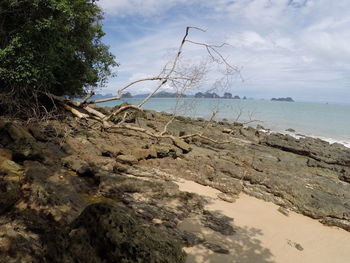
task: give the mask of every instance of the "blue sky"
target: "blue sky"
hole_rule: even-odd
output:
[[[133,80],[144,77],[157,75],[165,64],[171,59],[183,36],[186,26],[195,26],[207,29],[206,33],[192,32],[189,39],[213,44],[224,43],[230,44],[221,51],[230,63],[239,67],[244,81],[237,77],[230,87],[230,92],[243,96],[268,99],[274,97],[291,96],[299,101],[350,102],[350,0],[331,1],[327,0],[158,0],[100,0],[99,4],[105,11],[104,29],[106,33],[104,40],[111,48],[121,65],[117,70],[118,76],[110,81],[101,93],[114,93],[120,88]],[[200,48],[186,45],[184,57],[191,63],[196,63],[206,55]],[[154,83],[140,85],[129,90],[134,94],[149,92],[153,87]],[[215,74],[208,74],[207,80],[202,87],[203,91],[210,88],[210,80],[214,81]],[[198,90],[192,90],[188,93],[193,93]]]

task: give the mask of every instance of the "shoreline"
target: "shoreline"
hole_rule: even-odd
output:
[[[310,126],[304,126],[309,123],[301,122],[301,126],[296,123],[286,124],[288,123],[281,124],[278,119],[274,121],[270,116],[270,120],[265,120],[260,116],[256,116],[258,120],[250,125],[255,128],[257,125],[261,125],[273,132],[291,135],[294,137],[298,134],[301,134],[307,137],[318,138],[326,141],[330,143],[339,143],[349,148],[350,146],[350,137],[346,135],[347,131],[343,126],[344,132],[337,137],[331,130],[319,132],[319,130],[322,130],[321,127],[311,129]],[[207,112],[204,116],[200,101],[203,100],[205,103],[215,101],[216,99],[199,99],[187,98],[187,100],[194,100],[198,107],[194,111],[195,113],[188,114],[178,113],[176,115],[190,118],[194,120],[198,118],[209,120],[212,112]],[[156,103],[148,108],[146,103],[146,110],[154,110],[160,113],[165,113],[172,114],[172,109],[169,108],[165,109],[163,104]],[[230,117],[220,116],[222,112],[229,109],[227,108],[220,110],[217,116],[217,122],[227,120],[230,122],[235,122],[235,116]],[[170,103],[176,100],[173,98],[155,98],[154,102],[163,101],[168,101]],[[233,107],[239,107],[240,104],[246,101],[238,102],[235,100],[231,110],[238,110]],[[242,116],[242,119],[237,122],[250,122],[247,116]],[[300,102],[302,104],[328,105],[322,103],[304,102]],[[291,128],[296,130],[296,134],[286,132],[286,130]],[[114,105],[130,101],[127,99],[119,101]],[[279,106],[290,105],[285,102],[278,103]],[[349,107],[350,105],[336,104],[333,106],[340,106]],[[273,105],[277,102],[266,101],[263,102]],[[256,111],[254,104],[252,104],[253,109],[248,110]],[[137,98],[133,98],[130,102],[139,100]],[[224,103],[231,100],[221,99]],[[268,114],[265,112],[260,112],[260,114]],[[106,107],[110,107],[111,105],[106,105]],[[261,101],[253,101],[257,103]],[[166,107],[170,107],[167,103]],[[259,115],[259,111],[258,109],[257,115]]]
[[[319,139],[329,143],[330,145],[335,144],[340,144],[348,148],[350,148],[350,140],[348,141],[345,140],[328,137],[320,136],[305,134],[305,135],[298,131],[292,132],[285,130],[276,130],[262,129],[258,129],[258,130],[266,133],[267,134],[274,134],[272,133],[279,134],[288,135],[293,137],[296,139],[305,138],[310,137],[308,138]]]
[[[224,122],[214,122],[209,125],[207,121],[182,117],[172,119],[171,115],[152,111],[129,113],[128,124],[140,128],[135,130],[126,127],[110,132],[100,129],[87,128],[99,123],[94,120],[78,121],[69,116],[64,120],[30,124],[0,119],[0,174],[0,182],[6,186],[1,200],[6,208],[0,215],[0,226],[5,232],[0,238],[0,249],[5,252],[6,262],[16,261],[10,257],[37,259],[44,256],[59,255],[72,258],[84,256],[73,249],[77,244],[96,258],[105,256],[95,252],[99,245],[112,243],[118,246],[119,228],[109,226],[130,225],[145,232],[145,240],[158,240],[158,234],[176,250],[176,257],[183,258],[182,251],[183,247],[191,255],[191,249],[197,250],[197,257],[211,258],[212,262],[220,258],[236,256],[236,262],[257,262],[263,254],[267,262],[271,262],[273,254],[282,256],[277,261],[284,262],[283,251],[289,251],[291,260],[298,259],[299,255],[309,255],[312,249],[302,236],[295,237],[291,234],[279,236],[279,242],[270,244],[268,240],[273,239],[273,232],[269,232],[269,228],[277,229],[274,224],[276,217],[285,220],[285,216],[276,211],[277,207],[291,218],[305,218],[318,228],[325,229],[329,226],[338,227],[350,233],[350,172],[350,150],[340,145],[331,145],[320,140],[310,138],[298,139],[280,134],[268,134],[243,125]],[[170,120],[167,130],[168,135],[178,138],[205,130],[205,137],[191,136],[176,142],[168,137],[153,137],[143,131],[158,134]],[[202,235],[185,227],[195,219],[194,228],[204,228],[209,234]],[[243,249],[233,245],[242,242],[250,247],[248,261]],[[319,249],[329,257],[334,255],[334,247],[328,250],[322,245]],[[196,190],[204,188],[207,194],[214,190],[216,197],[211,199]],[[135,240],[127,233],[127,239],[123,241],[133,246]],[[147,250],[153,243],[143,242],[139,248]],[[190,181],[189,190],[177,184]],[[14,245],[20,237],[23,242],[20,247]],[[298,223],[295,227],[302,230],[305,225]],[[270,218],[262,226],[262,217]],[[99,241],[91,247],[90,239]],[[115,252],[107,250],[106,255],[111,256]],[[126,213],[131,221],[124,222]],[[264,229],[263,237],[257,229]],[[151,229],[158,229],[154,232],[142,229]],[[105,114],[111,113],[104,107]],[[23,149],[23,140],[27,147]],[[161,252],[168,255],[168,250]],[[244,209],[251,211],[245,214]]]

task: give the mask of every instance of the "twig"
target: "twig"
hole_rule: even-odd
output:
[[[96,93],[93,92],[91,92],[81,101],[79,106],[86,104],[88,100],[89,99]]]
[[[108,116],[107,116],[102,120],[107,121],[109,120],[113,117],[129,109],[133,109],[138,111],[142,111],[141,110],[138,106],[132,105],[128,105],[121,107],[113,112]]]
[[[170,119],[166,124],[164,127],[163,131],[160,133],[158,134],[161,136],[162,136],[167,133],[168,126],[172,123],[175,118],[175,115],[173,115],[171,119],[170,117]]]

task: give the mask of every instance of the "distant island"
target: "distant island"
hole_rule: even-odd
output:
[[[125,92],[127,93],[123,93],[121,96],[121,98],[132,98],[133,97],[131,93],[129,92]]]
[[[236,95],[237,96],[234,96],[230,93],[229,92],[225,92],[223,96],[219,96],[218,94],[214,92],[215,93],[204,92],[206,93],[199,92],[194,95],[195,98],[214,98],[231,99],[240,99],[240,97]]]
[[[280,97],[282,98],[272,98],[271,101],[277,101],[290,102],[294,102],[294,100],[290,97],[284,97],[286,98]]]
[[[241,97],[237,95],[232,95],[232,93],[226,92],[221,96],[218,94],[214,92],[213,93],[207,92],[199,92],[193,95],[181,94],[173,92],[161,91],[162,92],[155,93],[152,98],[192,98],[210,98],[231,99],[237,99],[237,100],[241,99]],[[132,95],[130,92],[126,92],[121,95],[122,100],[123,99],[134,98],[146,98],[149,94],[150,93]],[[110,94],[106,94],[104,95],[100,94],[96,94],[90,99],[92,100],[103,99],[113,97],[116,95]],[[274,98],[272,100],[292,99],[290,98]],[[245,100],[248,98],[244,95],[243,100]]]
[[[157,93],[152,97],[157,98],[176,98],[180,97],[183,98],[188,96],[184,94],[174,93],[162,91],[163,92],[159,92]]]
[[[194,97],[197,98],[220,98],[220,97],[217,93],[213,92],[215,93],[204,92],[206,93],[199,92],[197,93],[196,93]]]

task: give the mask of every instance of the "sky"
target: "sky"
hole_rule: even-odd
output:
[[[333,102],[350,103],[350,0],[331,1],[327,0],[101,0],[97,3],[103,8],[105,15],[103,26],[106,35],[103,40],[110,48],[120,65],[116,70],[117,76],[111,79],[101,93],[113,93],[133,80],[158,75],[165,64],[173,58],[184,34],[186,26],[195,26],[206,30],[206,32],[195,30],[190,31],[189,39],[210,44],[227,43],[220,51],[228,62],[240,69],[240,76],[235,77],[227,90],[235,95],[268,99],[272,97],[292,97],[298,101]],[[203,47],[186,43],[184,47],[183,62],[196,64],[206,59],[207,54]],[[154,88],[155,83],[143,83],[128,90],[133,94],[147,93]],[[208,91],[218,76],[217,72],[208,72],[205,83],[201,86],[200,91]],[[191,90],[187,93],[193,93],[199,90]]]

